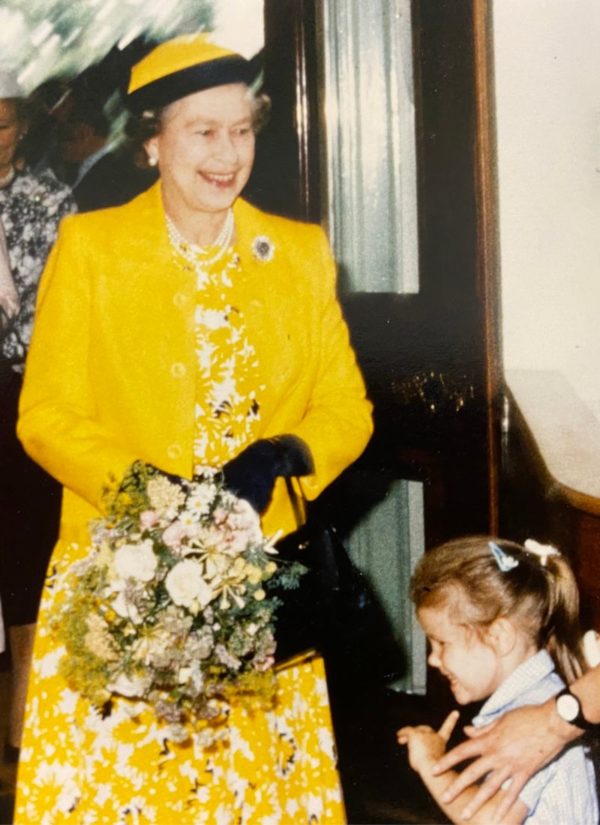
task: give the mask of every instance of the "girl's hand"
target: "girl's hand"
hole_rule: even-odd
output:
[[[444,754],[447,744],[459,717],[459,712],[455,709],[447,717],[437,732],[429,726],[405,727],[397,731],[397,739],[400,745],[407,745],[410,766],[420,774],[432,767]]]
[[[510,779],[510,786],[506,787],[504,797],[497,807],[495,821],[501,821],[517,798],[519,793],[534,773],[561,751],[567,742],[554,734],[551,726],[554,704],[554,698],[541,705],[521,707],[508,712],[504,716],[481,728],[466,726],[465,731],[470,738],[449,751],[437,764],[433,772],[436,776],[444,773],[467,759],[473,760],[452,782],[441,799],[445,803],[452,803],[466,788],[483,779],[474,797],[463,811],[463,818],[468,821]]]

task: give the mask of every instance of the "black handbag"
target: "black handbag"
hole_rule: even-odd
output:
[[[278,543],[277,550],[283,558],[300,562],[308,568],[296,589],[277,592],[282,602],[276,622],[277,660],[280,662],[313,648],[324,654],[329,675],[358,680],[378,680],[392,678],[399,669],[401,655],[393,639],[392,631],[367,578],[353,563],[335,527],[310,518],[310,512],[306,524]],[[290,498],[299,524],[307,503],[299,499],[291,483],[287,479]]]

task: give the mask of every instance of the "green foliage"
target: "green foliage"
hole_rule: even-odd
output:
[[[285,590],[298,589],[301,578],[308,570],[306,566],[297,561],[289,562],[280,559],[278,570],[269,582],[269,590],[273,586],[280,587]]]

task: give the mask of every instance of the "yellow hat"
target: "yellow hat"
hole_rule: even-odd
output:
[[[127,104],[135,112],[161,107],[195,92],[221,85],[243,82],[249,85],[258,75],[260,68],[258,56],[249,61],[239,54],[212,43],[206,33],[178,36],[157,46],[132,68],[128,90]]]

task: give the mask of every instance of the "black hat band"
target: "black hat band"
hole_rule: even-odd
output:
[[[258,76],[261,65],[261,53],[249,60],[237,55],[229,55],[191,66],[155,80],[129,94],[126,101],[129,109],[138,114],[148,109],[161,108],[191,94],[214,87],[234,83],[244,83],[249,86]]]

